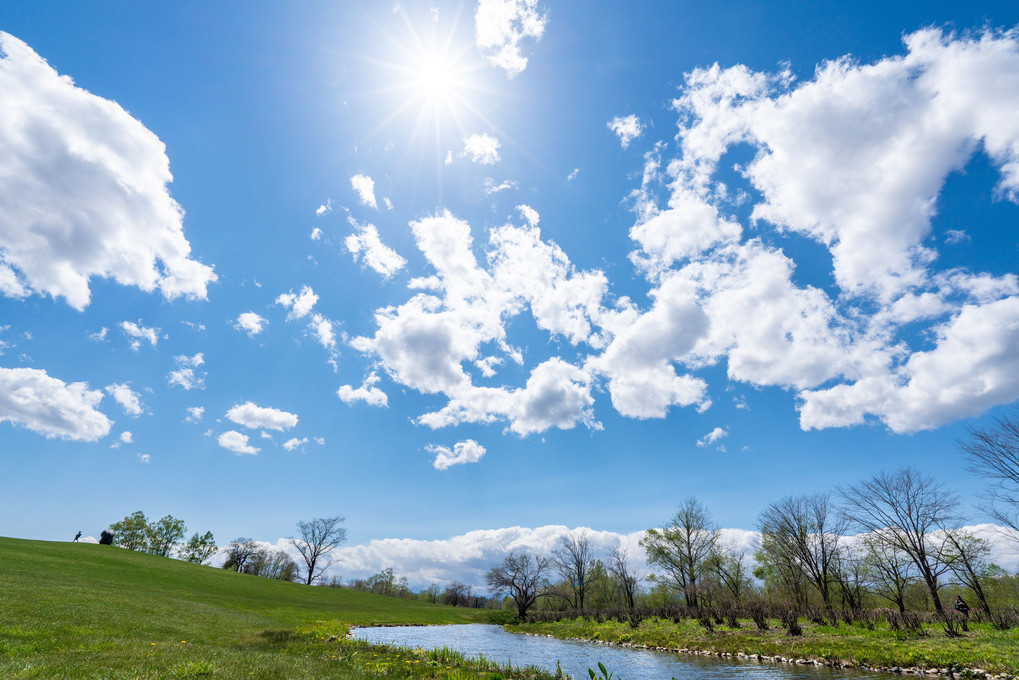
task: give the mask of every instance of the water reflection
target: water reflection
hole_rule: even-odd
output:
[[[442,626],[358,628],[352,631],[357,638],[379,643],[393,643],[407,647],[428,649],[447,647],[469,656],[482,655],[495,662],[517,666],[533,665],[554,672],[558,660],[564,672],[579,680],[588,679],[588,668],[596,669],[599,661],[620,680],[691,680],[700,679],[717,680],[728,679],[751,680],[865,680],[891,677],[884,674],[806,666],[801,666],[684,655],[620,647],[588,642],[564,640],[508,633],[497,626],[481,624]]]

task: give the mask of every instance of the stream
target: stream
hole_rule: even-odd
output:
[[[443,647],[455,650],[467,656],[481,656],[502,664],[509,662],[514,666],[534,665],[554,673],[558,660],[564,673],[578,680],[588,680],[588,668],[597,671],[599,662],[619,680],[693,680],[697,679],[714,680],[730,679],[753,680],[887,680],[887,674],[724,658],[699,656],[630,648],[591,642],[558,639],[509,633],[498,626],[482,624],[356,628],[352,632],[356,638],[378,643],[387,643],[414,648],[432,649]]]

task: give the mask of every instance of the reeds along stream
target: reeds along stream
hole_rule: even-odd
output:
[[[888,678],[881,674],[813,667],[694,656],[606,645],[602,643],[565,640],[508,633],[495,625],[469,624],[463,625],[366,628],[358,628],[353,631],[355,637],[378,643],[392,643],[413,648],[454,650],[467,656],[481,656],[499,663],[510,662],[514,667],[532,665],[554,673],[559,665],[564,673],[578,680],[589,679],[589,670],[594,670],[597,677],[602,678],[599,662],[617,680],[693,680],[697,679],[712,680],[733,679],[750,680],[856,680]]]

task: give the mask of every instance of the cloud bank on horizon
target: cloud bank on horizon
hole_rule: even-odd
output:
[[[646,532],[640,531],[624,534],[581,527],[571,529],[560,524],[537,527],[513,527],[474,531],[440,540],[424,540],[391,538],[374,540],[362,545],[339,547],[334,553],[335,563],[329,572],[345,581],[368,577],[389,567],[397,577],[406,577],[410,586],[415,589],[427,588],[430,584],[447,584],[457,581],[471,585],[482,592],[487,592],[485,573],[511,553],[524,553],[547,557],[560,546],[560,540],[571,532],[576,535],[586,534],[595,559],[606,561],[609,551],[615,548],[623,549],[634,572],[644,577],[654,571],[648,564],[640,541]],[[967,531],[988,542],[992,549],[991,560],[1011,573],[1019,567],[1018,543],[1013,535],[1003,541],[1002,528],[995,525],[983,524],[963,527]],[[760,543],[760,532],[740,529],[720,529],[719,547],[735,554],[743,553],[751,564]],[[258,542],[263,548],[287,552],[298,558],[288,540],[280,537],[276,542]],[[849,537],[848,544],[856,543],[853,537]],[[222,551],[216,561],[224,559]]]

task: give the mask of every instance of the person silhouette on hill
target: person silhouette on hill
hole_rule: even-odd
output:
[[[962,596],[958,596],[954,605],[954,609],[962,614],[968,618],[968,613],[970,609],[966,602],[960,597]]]
[[[78,541],[82,534],[83,533],[79,530],[75,536],[73,540],[73,542],[78,542]]]

